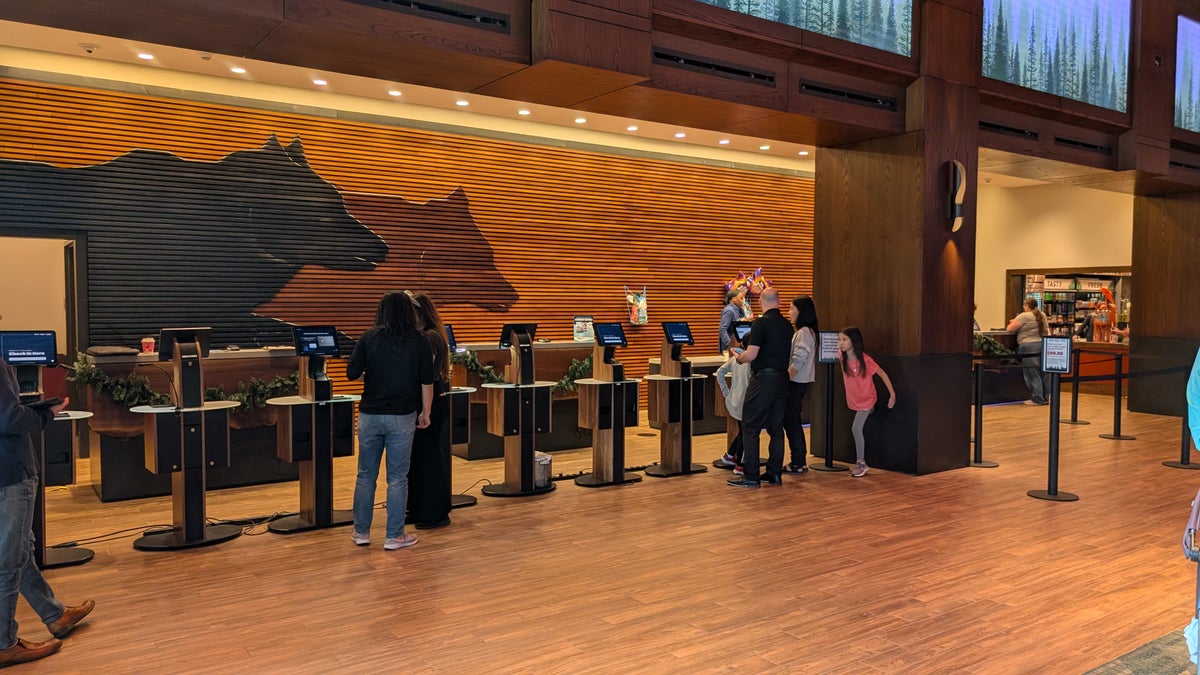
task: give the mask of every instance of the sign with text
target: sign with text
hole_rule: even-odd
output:
[[[818,361],[822,363],[837,363],[840,359],[840,350],[838,346],[838,337],[839,333],[835,331],[821,331],[819,334],[819,348]]]
[[[1041,363],[1043,372],[1065,374],[1071,371],[1071,345],[1072,341],[1070,337],[1055,337],[1047,336],[1042,338],[1042,350]]]

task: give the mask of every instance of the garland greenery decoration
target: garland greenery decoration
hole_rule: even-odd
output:
[[[451,363],[462,365],[469,372],[473,372],[477,374],[483,384],[491,384],[504,382],[504,377],[492,366],[483,364],[479,361],[474,352],[469,351],[452,353],[450,359]]]
[[[989,356],[1011,356],[1016,353],[1005,347],[993,337],[980,333],[973,333],[973,351]]]
[[[558,394],[575,391],[577,387],[575,383],[576,379],[584,379],[592,376],[592,356],[590,355],[581,360],[577,359],[572,359],[572,363],[566,374],[559,379],[552,388],[552,392]]]
[[[94,390],[107,396],[117,405],[124,407],[152,404],[169,403],[169,397],[165,394],[154,392],[147,377],[136,372],[124,378],[111,377],[93,364],[89,363],[84,354],[78,353],[74,366],[74,374],[66,379],[81,386],[91,386]],[[223,386],[209,387],[205,389],[205,400],[231,400],[239,402],[241,410],[247,412],[264,405],[267,399],[297,393],[299,378],[298,371],[286,376],[280,375],[268,382],[252,377],[249,382],[239,381],[235,392],[227,395]]]

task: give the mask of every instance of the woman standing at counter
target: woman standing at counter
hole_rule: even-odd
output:
[[[424,292],[412,296],[416,299],[418,323],[433,352],[434,378],[434,394],[429,427],[416,429],[413,443],[412,462],[408,475],[409,491],[408,509],[409,518],[417,529],[431,529],[448,526],[451,507],[450,486],[449,447],[443,447],[443,439],[448,438],[449,406],[444,396],[449,389],[449,354],[448,339],[443,322],[432,300]]]
[[[1018,347],[1017,352],[1022,358],[1024,379],[1030,390],[1031,398],[1026,405],[1047,405],[1049,391],[1048,376],[1040,371],[1041,338],[1049,333],[1048,324],[1045,316],[1038,307],[1036,298],[1027,298],[1024,302],[1024,311],[1011,320],[1007,327],[1008,332],[1015,333]]]

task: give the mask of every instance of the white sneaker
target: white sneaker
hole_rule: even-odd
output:
[[[851,474],[853,478],[854,477],[861,477],[866,475],[869,469],[865,462],[857,462]]]
[[[399,538],[386,538],[384,546],[384,550],[395,550],[412,546],[418,542],[418,538],[414,535],[410,534],[406,534]]]
[[[356,531],[353,531],[351,537],[355,545],[361,546],[370,545],[370,537],[369,533],[360,533]]]

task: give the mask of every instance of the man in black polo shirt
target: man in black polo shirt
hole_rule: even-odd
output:
[[[750,363],[752,374],[743,405],[743,476],[727,481],[730,486],[757,488],[762,480],[777,485],[781,484],[784,452],[784,435],[783,426],[789,377],[787,372],[793,328],[790,322],[779,311],[779,295],[775,288],[767,288],[760,296],[761,316],[753,322],[745,351],[736,357],[739,363]],[[770,435],[766,472],[759,476],[759,435],[764,428]]]

